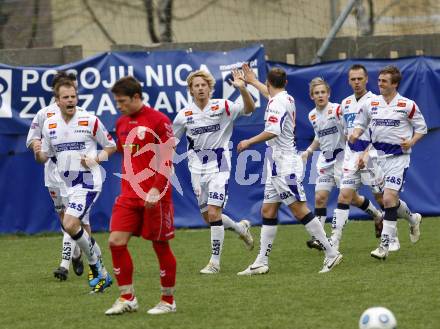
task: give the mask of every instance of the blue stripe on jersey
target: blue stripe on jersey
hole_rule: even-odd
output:
[[[81,221],[86,214],[89,209],[92,205],[98,192],[87,192],[86,198],[86,202],[83,213],[79,216],[79,218]]]
[[[361,152],[366,150],[370,143],[370,141],[362,140],[359,139],[353,144],[349,142],[348,143],[349,148],[353,151],[357,152]]]
[[[55,163],[56,165],[57,161],[56,157],[50,157],[50,160],[54,163]]]
[[[75,150],[82,150],[86,148],[85,146],[85,142],[70,142],[68,143],[63,143],[55,145],[54,146],[56,152],[68,151]]]
[[[383,151],[386,154],[400,155],[403,154],[403,151],[400,145],[395,144],[391,144],[382,142],[373,142],[373,145],[375,149],[379,151]]]
[[[283,123],[288,113],[286,111],[282,117],[280,121],[280,132],[282,132],[283,127]]]
[[[277,169],[276,164],[274,160],[271,161],[273,161],[272,164],[272,176],[277,176]]]
[[[322,152],[324,156],[326,162],[331,162],[335,160],[337,155],[344,150],[342,148],[338,148],[333,151],[326,151]]]

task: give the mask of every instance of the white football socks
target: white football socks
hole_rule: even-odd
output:
[[[98,258],[94,250],[91,239],[87,232],[82,228],[81,228],[76,235],[76,241],[78,245],[86,256],[90,265],[94,265],[98,262]],[[79,233],[81,235],[78,237]]]
[[[315,217],[308,223],[304,225],[309,234],[317,239],[323,247],[326,257],[334,257],[337,255],[337,251],[331,244],[328,240],[322,225],[321,224],[319,220]]]
[[[390,241],[390,239],[396,235],[397,221],[395,221],[383,220],[383,226],[380,246],[388,250]]]
[[[212,226],[210,227],[211,233],[211,255],[210,262],[219,265],[221,256],[222,248],[224,240],[224,227],[225,226],[222,225],[218,226]]]
[[[221,218],[224,226],[224,229],[231,229],[239,235],[244,233],[244,227],[237,222],[232,219],[227,215],[223,213]]]
[[[399,218],[403,218],[407,220],[410,224],[411,225],[415,225],[416,223],[416,218],[411,211],[407,205],[406,202],[400,199],[400,203],[398,208],[397,210],[397,214]]]
[[[259,253],[254,263],[255,264],[262,264],[267,265],[270,263],[268,258],[272,250],[273,245],[277,232],[278,225],[262,225],[261,229],[260,238],[260,248]]]
[[[73,252],[77,244],[67,232],[63,231],[62,250],[60,267],[62,267],[68,270],[69,270],[72,259]]]
[[[324,227],[326,219],[326,216],[316,216],[316,217],[320,222],[323,227]]]
[[[336,208],[334,211],[334,215],[332,223],[332,239],[334,242],[339,244],[340,239],[341,241],[342,233],[343,229],[348,220],[349,216],[349,209],[340,209]]]

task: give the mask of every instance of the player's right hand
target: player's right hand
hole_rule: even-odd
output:
[[[255,74],[253,70],[251,69],[247,63],[244,63],[242,66],[242,71],[244,75],[243,76],[246,83],[253,84],[251,83],[257,80],[257,79]]]
[[[42,147],[41,142],[40,140],[34,140],[32,144],[32,148],[35,155],[36,154],[39,152],[41,152]]]
[[[237,152],[239,153],[248,148],[249,148],[250,144],[249,144],[248,140],[244,140],[240,142],[237,146]]]

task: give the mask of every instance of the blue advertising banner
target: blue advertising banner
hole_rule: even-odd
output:
[[[172,51],[116,53],[106,53],[61,67],[11,67],[0,64],[0,195],[0,233],[24,232],[31,234],[46,231],[55,231],[59,229],[59,224],[48,193],[43,184],[43,166],[36,163],[31,152],[25,148],[25,139],[32,118],[38,110],[53,101],[50,87],[53,74],[60,68],[78,73],[80,106],[99,116],[111,132],[119,114],[109,90],[116,80],[130,73],[143,82],[144,102],[173,118],[176,113],[187,105],[190,99],[185,80],[190,71],[201,68],[210,71],[216,79],[214,97],[239,101],[239,94],[228,82],[232,70],[247,61],[263,82],[266,78],[267,70],[275,66],[282,66],[288,74],[288,92],[296,99],[297,113],[297,145],[300,150],[305,149],[313,138],[313,130],[307,119],[307,114],[314,106],[309,96],[308,83],[314,77],[321,76],[329,82],[332,88],[331,101],[336,103],[352,93],[347,81],[348,68],[355,62],[364,64],[369,71],[369,88],[374,92],[378,92],[376,84],[378,70],[388,64],[396,65],[403,70],[403,80],[399,91],[402,95],[414,99],[418,104],[430,128],[429,134],[415,146],[405,186],[402,196],[413,209],[426,215],[439,215],[440,177],[431,174],[440,168],[440,157],[432,152],[440,143],[440,100],[433,89],[440,84],[440,59],[422,57],[393,60],[349,60],[302,67],[264,61],[264,48],[258,46],[226,52],[200,52]],[[257,134],[264,129],[264,112],[266,101],[255,89],[249,87],[258,107],[252,116],[239,119],[236,123],[231,144],[233,168],[229,185],[229,197],[225,212],[235,219],[248,218],[255,224],[261,224],[260,210],[263,198],[265,146],[260,144],[238,156],[236,146],[241,140]],[[175,223],[177,227],[193,227],[204,226],[192,189],[190,177],[185,156],[186,146],[183,140],[176,149],[180,159],[175,166],[180,187],[174,191],[175,213]],[[120,172],[121,158],[118,153],[103,165],[107,173],[102,193],[92,209],[91,220],[93,230],[107,230],[113,202],[120,190],[120,178],[114,174]],[[314,209],[314,170],[309,163],[304,182],[310,208]],[[283,206],[278,219],[283,223],[294,222],[293,218]],[[327,214],[331,217],[337,194],[334,190]],[[352,209],[351,218],[365,218],[365,214],[356,209]],[[371,198],[371,194],[365,187],[360,190]],[[238,162],[246,164],[236,168]]]
[[[27,134],[31,120],[39,109],[48,105],[54,101],[52,93],[51,85],[54,74],[59,70],[77,73],[78,81],[79,106],[98,116],[107,128],[112,131],[118,116],[118,112],[111,94],[110,90],[116,80],[127,75],[132,75],[142,82],[144,103],[168,115],[172,120],[178,111],[185,107],[191,99],[186,84],[186,79],[191,71],[201,69],[209,71],[216,78],[216,82],[213,98],[226,98],[236,101],[240,101],[239,93],[229,82],[233,68],[240,68],[243,62],[247,62],[255,71],[259,78],[265,80],[266,68],[264,56],[264,48],[257,46],[248,48],[226,52],[205,52],[171,51],[105,53],[71,64],[55,67],[13,67],[0,65],[0,134]],[[249,89],[260,107],[260,96],[256,89]],[[247,124],[259,122],[259,118],[255,115]]]

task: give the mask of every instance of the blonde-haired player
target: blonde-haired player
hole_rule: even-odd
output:
[[[239,224],[221,212],[227,201],[227,189],[231,166],[229,144],[232,133],[234,120],[243,115],[250,115],[256,108],[252,97],[246,87],[239,70],[232,71],[232,85],[239,90],[243,102],[232,102],[226,99],[211,99],[215,82],[214,77],[208,72],[199,70],[191,73],[187,79],[188,88],[193,100],[189,106],[181,110],[176,116],[173,123],[173,129],[175,137],[180,140],[186,134],[188,153],[188,166],[191,173],[192,186],[197,199],[200,210],[205,221],[210,225],[211,237],[211,257],[208,264],[199,272],[203,274],[217,274],[220,270],[220,261],[224,238],[224,229],[231,228],[243,239],[248,249],[253,249],[253,241],[249,228],[251,223],[247,220],[242,220]]]

